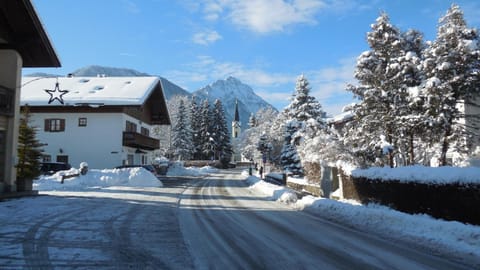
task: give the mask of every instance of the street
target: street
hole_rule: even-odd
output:
[[[86,191],[54,191],[40,193],[47,195],[0,202],[0,269],[469,269],[469,267],[438,257],[404,244],[383,239],[328,221],[305,212],[295,210],[287,205],[268,200],[248,188],[238,170],[228,170],[203,178],[162,179],[164,188],[141,188],[121,187],[97,188]]]

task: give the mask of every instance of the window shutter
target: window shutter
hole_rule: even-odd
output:
[[[65,119],[60,119],[60,131],[64,131],[65,129]]]
[[[44,124],[44,131],[50,131],[50,121],[49,119],[45,119]]]

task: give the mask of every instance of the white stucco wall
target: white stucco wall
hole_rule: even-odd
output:
[[[51,156],[52,161],[56,161],[56,155],[68,155],[70,164],[74,167],[78,168],[80,163],[84,161],[88,163],[90,168],[109,168],[122,165],[122,132],[124,128],[121,114],[99,113],[72,113],[68,114],[40,113],[32,113],[32,120],[31,124],[37,128],[37,138],[43,143],[49,144],[43,147],[45,154]],[[65,132],[44,132],[44,120],[52,118],[65,119]],[[78,119],[82,117],[87,118],[87,127],[78,127]]]
[[[68,155],[69,162],[73,167],[78,168],[81,162],[87,162],[90,168],[96,169],[113,168],[121,165],[128,160],[128,154],[133,155],[134,159],[133,164],[142,164],[142,156],[144,156],[144,163],[151,164],[153,160],[153,151],[142,150],[142,153],[136,153],[137,148],[125,147],[122,144],[122,139],[123,133],[126,129],[126,120],[137,124],[137,132],[140,133],[140,128],[144,127],[151,130],[151,126],[125,114],[115,113],[67,113],[63,114],[53,113],[31,113],[32,117],[31,125],[37,127],[37,137],[40,142],[48,144],[43,147],[44,155],[51,155],[51,161],[55,162],[58,155]],[[44,119],[65,119],[65,131],[61,132],[44,132]],[[78,126],[78,118],[87,118],[87,127],[81,127]]]

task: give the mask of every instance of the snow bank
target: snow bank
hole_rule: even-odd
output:
[[[457,183],[466,184],[475,183],[480,184],[480,168],[476,167],[453,167],[449,166],[437,167],[427,167],[419,165],[414,166],[410,166],[394,168],[386,167],[376,167],[365,169],[354,169],[350,171],[350,174],[355,177],[363,177],[371,179],[388,180],[398,180],[402,182],[414,182],[430,184],[444,184]]]
[[[443,253],[449,253],[459,259],[469,256],[480,259],[480,226],[469,225],[454,221],[447,221],[436,219],[424,214],[412,215],[394,210],[385,206],[374,204],[364,205],[352,200],[344,200],[340,201],[310,196],[306,196],[298,200],[295,193],[287,188],[265,182],[254,176],[248,176],[248,172],[241,173],[247,177],[246,180],[252,188],[276,200],[290,204],[300,210],[304,210],[314,214],[364,231],[372,231],[384,237],[412,243]]]
[[[273,200],[274,200],[286,203],[296,203],[297,199],[296,193],[286,187],[280,186],[266,182],[262,180],[255,176],[249,176],[246,180],[252,188],[257,190],[265,195],[269,196]]]
[[[33,186],[34,190],[44,191],[49,190],[82,190],[94,187],[123,186],[140,187],[159,187],[163,186],[161,181],[151,173],[143,168],[139,167],[137,168],[109,169],[100,170],[90,169],[87,174],[65,179],[63,184],[61,183],[62,175],[69,175],[78,174],[78,170],[74,168],[68,171],[61,171],[51,176],[43,176],[33,182]]]
[[[192,177],[206,176],[210,174],[210,173],[214,173],[218,171],[219,170],[215,168],[210,166],[205,166],[200,168],[192,167],[184,167],[182,163],[180,162],[175,162],[169,166],[167,173],[167,176],[194,176]]]
[[[374,231],[379,234],[389,238],[394,237],[400,239],[407,239],[415,243],[432,248],[437,251],[453,253],[456,257],[461,257],[466,254],[478,257],[480,257],[480,226],[469,225],[454,221],[446,221],[433,218],[427,215],[412,215],[393,210],[385,206],[374,204],[362,205],[354,201],[347,200],[343,201],[338,201],[310,196],[306,196],[297,202],[296,206],[331,220],[341,221],[339,222],[363,230]]]

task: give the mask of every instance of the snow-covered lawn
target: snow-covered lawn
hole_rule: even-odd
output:
[[[79,169],[73,168],[68,171],[61,171],[49,176],[42,176],[33,183],[34,190],[43,191],[68,190],[69,191],[82,190],[96,188],[102,188],[114,186],[141,187],[162,187],[163,184],[157,177],[147,170],[141,167],[135,168],[109,169],[98,170],[94,169],[89,170],[85,175],[81,175]],[[178,163],[174,163],[168,170],[167,175],[173,177],[177,176],[190,177],[196,177],[205,176],[219,170],[209,166],[199,168],[189,167],[185,168]],[[61,183],[62,177],[70,175],[80,175],[78,176],[63,179],[65,183]]]
[[[247,177],[247,181],[255,190],[271,197],[271,199],[287,203],[300,210],[304,210],[315,215],[321,216],[330,220],[365,231],[373,232],[383,237],[404,241],[443,253],[448,253],[458,258],[473,257],[480,261],[480,226],[469,225],[454,221],[447,221],[433,218],[424,214],[412,215],[400,212],[387,207],[375,204],[362,205],[355,201],[347,200],[338,201],[329,199],[306,196],[299,200],[291,189],[268,183],[255,176],[249,176],[245,170],[242,174]]]

